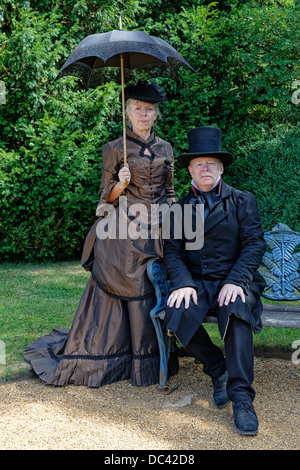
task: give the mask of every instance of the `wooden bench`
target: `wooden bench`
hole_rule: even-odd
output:
[[[265,233],[265,239],[268,247],[264,256],[260,270],[266,281],[267,285],[262,296],[271,300],[280,301],[280,305],[264,304],[262,316],[263,327],[294,328],[300,328],[300,305],[290,305],[290,301],[300,300],[300,277],[299,273],[300,253],[295,251],[300,243],[300,234],[292,231],[289,227],[283,224],[278,224],[269,232]],[[148,276],[154,286],[157,302],[155,307],[151,310],[150,315],[156,331],[160,354],[160,372],[158,390],[162,393],[170,393],[167,386],[168,374],[168,362],[171,351],[176,348],[176,339],[164,326],[163,321],[165,314],[165,309],[169,291],[169,283],[162,259],[150,259],[147,265]],[[208,315],[205,319],[205,323],[217,323],[216,316]]]

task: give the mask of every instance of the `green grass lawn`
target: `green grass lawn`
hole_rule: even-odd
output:
[[[40,336],[48,333],[55,327],[61,327],[66,328],[70,327],[81,297],[90,274],[83,270],[79,262],[64,262],[52,264],[18,264],[6,263],[0,264],[0,336],[1,346],[5,345],[5,353],[6,364],[0,364],[0,379],[6,379],[19,372],[29,367],[23,358],[23,351],[26,346]],[[255,347],[261,349],[276,348],[292,352],[291,347],[292,342],[300,339],[300,331],[296,329],[266,328],[259,335],[254,335]],[[222,345],[216,325],[206,325],[215,343]]]
[[[19,372],[28,365],[23,358],[23,351],[26,346],[40,336],[49,333],[53,327],[69,328],[71,324],[89,276],[88,272],[84,271],[79,262],[69,262],[67,263],[43,264],[11,264],[5,263],[0,265],[0,339],[5,343],[6,365],[0,365],[0,377],[9,377],[13,373]]]

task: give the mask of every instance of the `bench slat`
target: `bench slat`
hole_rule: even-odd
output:
[[[293,328],[300,329],[300,307],[291,311],[283,309],[275,309],[269,308],[265,309],[265,305],[261,318],[264,327],[289,328]],[[213,316],[208,316],[204,318],[204,323],[217,323],[217,318]],[[166,311],[162,310],[159,315],[160,319],[163,320],[165,312]],[[271,305],[267,307],[272,307]]]
[[[264,304],[262,316],[263,327],[291,328],[300,328],[300,305],[274,305]],[[216,317],[210,316],[205,318],[204,323],[217,323]]]

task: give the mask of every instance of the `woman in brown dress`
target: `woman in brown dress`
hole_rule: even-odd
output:
[[[48,384],[59,385],[74,384],[95,387],[121,380],[129,379],[133,385],[144,386],[159,383],[159,351],[155,331],[149,314],[156,302],[153,288],[147,276],[146,266],[148,259],[162,257],[162,241],[159,228],[154,228],[150,218],[151,208],[169,204],[175,201],[173,182],[173,153],[171,145],[163,139],[156,137],[152,126],[159,112],[157,104],[165,98],[163,92],[153,83],[126,87],[127,115],[131,124],[127,129],[126,141],[127,149],[127,166],[124,166],[123,138],[117,139],[103,146],[101,196],[97,210],[98,219],[88,234],[83,251],[82,263],[85,268],[91,270],[91,275],[70,329],[53,329],[51,333],[36,340],[25,349],[24,356],[40,378]],[[178,366],[175,355],[169,362],[169,375],[176,373]],[[113,230],[108,233],[109,220],[113,221]],[[141,207],[144,212],[142,219],[138,214]],[[111,219],[107,219],[107,211],[113,214]],[[146,222],[145,213],[149,216]]]

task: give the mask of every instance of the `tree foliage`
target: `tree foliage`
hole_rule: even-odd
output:
[[[257,196],[265,229],[269,230],[278,221],[286,223],[296,230],[299,218],[298,198],[299,176],[299,120],[300,106],[292,102],[293,85],[300,79],[299,23],[300,5],[291,0],[259,0],[214,2],[199,0],[78,0],[33,0],[29,1],[3,0],[0,9],[0,80],[6,87],[6,102],[0,106],[0,259],[19,260],[69,259],[80,254],[84,237],[94,220],[101,176],[101,148],[104,143],[119,136],[122,130],[119,85],[111,82],[92,90],[84,91],[78,80],[72,77],[54,81],[58,71],[75,46],[87,35],[117,29],[120,13],[126,30],[139,29],[164,39],[179,51],[196,70],[195,74],[181,68],[181,83],[158,78],[168,95],[168,101],[162,108],[162,120],[157,123],[157,133],[173,145],[175,156],[188,149],[187,132],[194,127],[205,125],[219,126],[223,132],[223,147],[235,154],[236,160],[225,177],[241,189],[249,189]],[[175,165],[175,183],[178,196],[182,195],[190,184],[187,172]],[[281,206],[274,205],[274,181],[280,182]],[[282,178],[285,164],[294,178]]]

